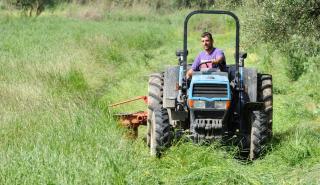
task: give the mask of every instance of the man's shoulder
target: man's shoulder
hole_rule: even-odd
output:
[[[222,49],[216,48],[215,47],[215,52],[214,50],[213,55],[224,55],[224,53]]]
[[[201,57],[206,55],[206,52],[205,51],[201,51],[200,53],[199,51],[198,57]]]
[[[215,52],[223,52],[223,50],[219,48],[215,48]]]

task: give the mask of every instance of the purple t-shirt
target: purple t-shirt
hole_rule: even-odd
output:
[[[223,51],[217,48],[214,48],[212,52],[209,54],[205,51],[200,52],[199,54],[195,59],[192,65],[193,72],[194,71],[200,71],[201,68],[218,68],[222,71],[226,71],[226,64],[224,55]],[[212,61],[214,58],[215,60],[220,57],[223,56],[224,58],[224,60],[220,63],[219,64],[205,63],[204,62],[208,61]]]

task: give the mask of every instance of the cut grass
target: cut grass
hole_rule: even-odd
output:
[[[0,184],[7,184],[319,184],[320,139],[319,112],[319,101],[316,86],[310,85],[319,82],[319,76],[307,74],[296,82],[290,82],[285,75],[282,61],[273,61],[270,68],[270,55],[280,55],[276,53],[266,55],[262,46],[257,47],[249,56],[247,64],[273,74],[275,92],[274,99],[274,138],[266,155],[253,163],[247,163],[234,158],[235,148],[215,143],[209,146],[200,146],[187,142],[179,142],[169,149],[161,159],[150,157],[146,144],[142,141],[143,129],[140,129],[140,137],[134,142],[124,136],[125,129],[118,126],[111,113],[147,109],[143,103],[138,103],[113,109],[107,108],[110,103],[146,94],[148,74],[165,69],[166,65],[176,64],[175,50],[182,47],[182,28],[183,18],[189,10],[182,10],[170,15],[159,15],[149,10],[137,13],[133,10],[114,10],[107,13],[105,19],[98,21],[82,20],[49,14],[33,19],[28,19],[15,16],[0,17],[1,32],[0,37],[0,116],[0,161]],[[220,27],[221,33],[216,35],[217,45],[228,51],[228,64],[233,63],[232,44],[228,44],[232,35],[232,24],[226,27]],[[201,31],[196,28],[190,35],[190,62],[200,49],[198,42]],[[216,24],[227,22],[218,19]],[[231,30],[224,35],[224,30]]]

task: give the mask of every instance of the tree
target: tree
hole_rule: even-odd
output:
[[[38,16],[43,12],[46,6],[51,6],[55,3],[54,2],[53,0],[17,0],[16,3],[15,3],[18,8],[24,10],[24,11],[29,13],[27,14],[31,17],[33,14],[34,11],[35,13],[35,15]]]

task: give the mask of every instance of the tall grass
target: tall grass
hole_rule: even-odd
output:
[[[183,10],[166,15],[157,14],[151,10],[139,11],[129,10],[113,10],[104,14],[102,19],[98,21],[70,15],[62,11],[55,14],[49,14],[33,19],[10,15],[0,18],[0,79],[0,138],[0,184],[7,184],[315,184],[319,183],[320,160],[319,93],[314,85],[320,77],[315,74],[306,74],[296,82],[291,82],[286,75],[282,56],[278,52],[266,53],[261,45],[250,53],[247,64],[273,74],[275,91],[274,102],[274,139],[267,154],[261,159],[249,164],[234,158],[234,148],[216,143],[209,146],[200,146],[185,142],[179,142],[169,149],[161,160],[149,156],[148,149],[142,138],[145,129],[140,129],[140,136],[135,142],[125,137],[125,129],[121,128],[113,118],[112,113],[146,109],[145,105],[138,103],[110,110],[108,104],[124,99],[146,94],[147,86],[147,75],[152,72],[162,70],[168,65],[176,64],[175,50],[182,47],[182,29],[183,19],[189,10]],[[233,26],[224,18],[217,18],[212,26],[206,27],[196,17],[191,24],[193,29],[190,33],[190,59],[197,54],[200,48],[198,35],[205,29],[213,30],[217,46],[227,51],[228,63],[233,63],[232,50]],[[268,60],[276,56],[281,60]],[[224,22],[230,26],[221,26]],[[219,31],[215,30],[219,23]]]

